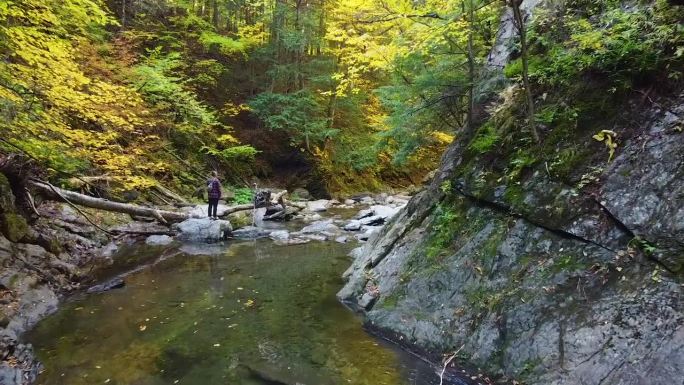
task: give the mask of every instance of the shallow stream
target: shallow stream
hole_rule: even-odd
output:
[[[359,318],[336,300],[335,294],[342,286],[341,274],[351,263],[346,255],[351,246],[334,243],[315,242],[294,246],[277,246],[268,239],[212,245],[173,247],[134,246],[122,251],[121,260],[147,259],[162,255],[166,258],[126,277],[126,287],[100,294],[82,295],[66,302],[57,313],[44,320],[28,336],[45,368],[37,384],[50,385],[92,385],[96,384],[143,385],[179,384],[208,385],[220,384],[243,385],[287,384],[320,385],[356,384],[361,385],[438,385],[439,380],[433,369],[420,360],[366,333]]]

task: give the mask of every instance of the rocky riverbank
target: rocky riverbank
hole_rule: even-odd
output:
[[[9,181],[0,173],[0,192],[2,197],[0,243],[0,378],[1,385],[22,385],[34,383],[40,369],[40,363],[35,360],[32,347],[21,342],[21,336],[43,318],[56,311],[62,299],[74,293],[86,291],[90,293],[112,290],[125,285],[125,274],[111,278],[122,270],[135,269],[148,260],[116,261],[118,248],[126,243],[145,242],[150,245],[163,246],[173,243],[218,242],[234,238],[249,239],[269,237],[277,244],[285,246],[313,241],[363,242],[390,220],[407,201],[407,196],[364,195],[343,202],[332,200],[305,201],[306,208],[299,213],[293,221],[280,225],[264,226],[261,219],[266,209],[231,214],[226,220],[211,220],[207,218],[192,218],[169,228],[152,222],[133,220],[127,215],[85,209],[91,223],[69,205],[50,202],[39,204],[31,225],[17,211],[15,199]],[[187,208],[188,213],[197,212],[197,217],[203,213],[204,207]],[[120,234],[129,234],[115,236],[102,230]],[[116,269],[110,268],[114,264],[123,265]],[[244,226],[253,223],[259,226]]]

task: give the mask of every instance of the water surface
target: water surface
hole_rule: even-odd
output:
[[[128,276],[125,288],[95,295],[85,295],[65,303],[59,312],[45,320],[28,336],[46,367],[37,384],[62,385],[123,384],[130,385],[184,384],[203,385],[223,384],[240,385],[290,384],[319,385],[355,384],[364,385],[428,385],[440,383],[433,370],[421,361],[367,334],[361,327],[361,320],[337,301],[335,295],[343,283],[339,277],[350,263],[346,256],[349,246],[332,243],[312,243],[295,246],[278,246],[267,240],[208,246],[184,247],[179,251],[141,246],[125,251],[129,257],[163,254],[170,256],[161,262]]]

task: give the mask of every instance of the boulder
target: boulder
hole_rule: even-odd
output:
[[[352,220],[344,226],[344,230],[347,231],[357,231],[361,229],[362,225],[363,224],[359,221],[361,220]]]
[[[181,232],[178,236],[178,239],[185,241],[218,241],[226,239],[232,233],[232,227],[229,221],[223,220],[215,220],[208,218],[191,218],[174,225],[174,228]]]
[[[362,204],[366,204],[371,205],[375,203],[375,201],[373,198],[369,196],[364,196],[366,197],[361,198],[360,203]]]
[[[383,219],[388,220],[392,218],[399,212],[399,208],[395,208],[383,205],[374,205],[370,207],[371,212],[372,210],[373,215],[382,217]]]
[[[306,222],[311,222],[318,221],[322,219],[322,216],[316,213],[315,213],[311,215],[304,215],[301,219]]]
[[[158,246],[162,246],[170,244],[173,242],[173,238],[167,235],[153,235],[146,238],[145,242],[146,244],[151,245]]]
[[[290,195],[293,200],[308,200],[312,198],[312,197],[309,191],[305,189],[300,187],[301,188],[295,188]]]
[[[374,211],[369,208],[370,209],[364,209],[359,211],[354,217],[354,219],[360,219],[374,215]]]
[[[327,219],[329,220],[318,221],[311,224],[303,228],[300,233],[306,234],[326,232],[330,232],[334,233],[340,231],[340,228],[334,224],[332,219]]]
[[[307,208],[308,211],[315,212],[320,212],[327,211],[331,206],[332,208],[332,204],[330,200],[321,199],[321,200],[306,202]]]
[[[285,241],[289,239],[290,237],[290,233],[286,230],[278,230],[274,231],[269,234],[269,238],[275,241]]]
[[[358,221],[361,225],[366,226],[378,226],[384,224],[387,218],[379,215],[375,215],[367,217],[363,218]]]
[[[365,293],[358,302],[358,305],[362,308],[367,310],[370,309],[375,302],[377,297],[370,293]]]
[[[349,238],[348,236],[339,236],[335,238],[335,242],[344,244],[348,242]]]

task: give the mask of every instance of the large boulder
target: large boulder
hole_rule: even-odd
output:
[[[230,236],[232,231],[232,227],[229,221],[223,220],[216,220],[208,218],[191,218],[174,225],[174,228],[181,232],[177,237],[177,238],[183,241],[190,241],[199,242],[206,241],[210,242],[223,240]]]

